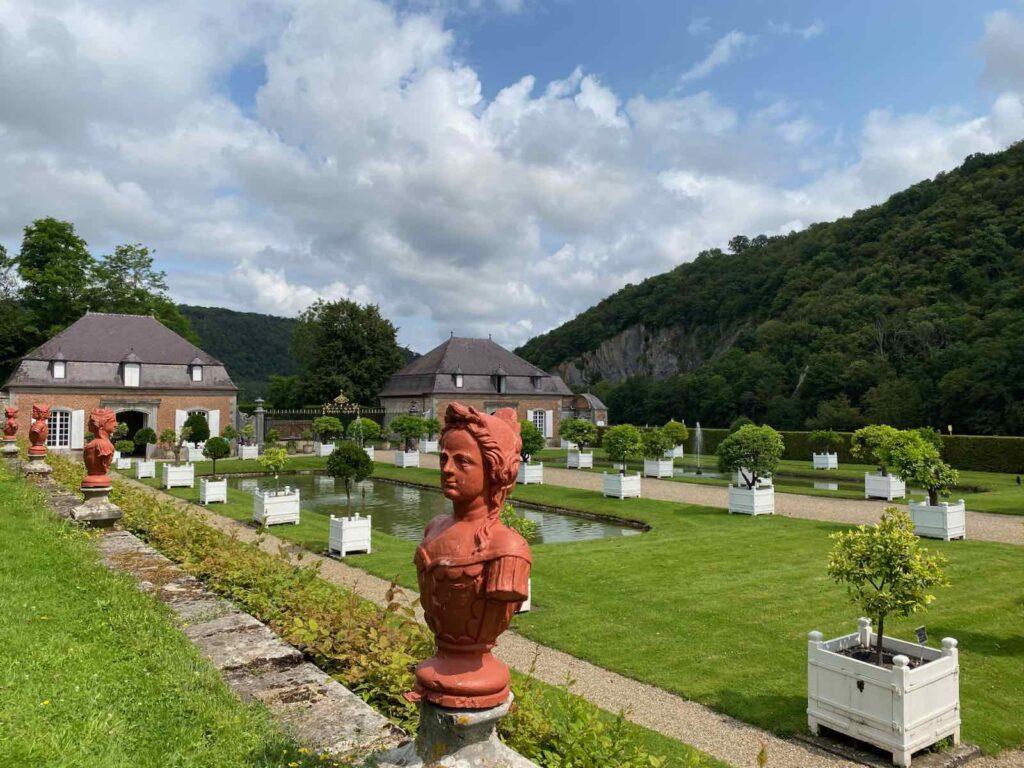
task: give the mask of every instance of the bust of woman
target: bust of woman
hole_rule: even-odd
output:
[[[46,443],[48,432],[48,421],[50,414],[50,410],[49,405],[36,403],[32,405],[32,414],[33,422],[29,430],[29,435],[30,447],[28,451],[29,455],[41,456],[45,456],[47,452]]]
[[[18,423],[17,419],[18,413],[18,407],[5,407],[5,420],[3,432],[4,436],[3,439],[9,442],[15,440],[18,427]]]
[[[87,474],[82,483],[82,488],[105,488],[110,486],[111,482],[108,472],[114,453],[114,447],[109,437],[117,427],[116,415],[112,409],[106,408],[97,408],[92,410],[89,420],[89,429],[95,436],[85,447],[83,451],[83,458],[87,468]]]
[[[488,708],[504,703],[509,697],[509,668],[490,653],[500,634],[506,630],[513,615],[528,594],[531,557],[528,544],[519,533],[502,524],[499,516],[519,470],[521,442],[518,421],[514,409],[500,409],[493,416],[454,402],[448,407],[440,447],[441,488],[453,505],[453,514],[439,515],[429,523],[414,557],[425,618],[436,639],[436,653],[416,667],[416,686],[412,698],[423,698],[439,706],[454,708]]]

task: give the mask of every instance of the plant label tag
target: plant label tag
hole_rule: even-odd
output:
[[[927,632],[925,626],[920,626],[915,629],[917,639],[920,644],[926,644],[928,637]]]

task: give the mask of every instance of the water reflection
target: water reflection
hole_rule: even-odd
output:
[[[839,490],[839,482],[817,482],[817,481],[813,483],[813,487],[816,489],[828,490],[835,491]]]
[[[419,541],[426,523],[437,515],[450,512],[450,503],[439,492],[410,486],[367,480],[354,486],[352,492],[352,510],[373,515],[374,528],[403,539]],[[578,517],[522,508],[522,512],[539,526],[538,543],[588,540],[641,534],[637,528],[600,522]],[[316,475],[294,475],[287,478],[287,484],[300,489],[304,514],[346,514],[345,484],[330,477]],[[262,487],[273,487],[273,477],[229,478],[229,486],[251,493]]]

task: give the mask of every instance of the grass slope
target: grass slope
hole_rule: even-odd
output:
[[[47,516],[37,491],[0,468],[0,765],[119,767],[124,766],[174,766],[180,768],[305,765],[307,761],[279,731],[262,708],[241,704],[171,622],[167,610],[139,591],[132,580],[112,574],[96,562],[96,554],[86,535]]]

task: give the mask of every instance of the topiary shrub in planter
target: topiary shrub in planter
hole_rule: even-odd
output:
[[[157,436],[154,430],[149,427],[143,427],[137,431],[133,438],[134,446],[144,447],[144,456],[148,458],[148,450],[145,450],[145,446],[153,445],[157,443]]]
[[[439,449],[437,436],[441,429],[441,425],[438,419],[432,417],[422,419],[425,430],[425,436],[420,441],[420,451],[426,453],[437,453]]]
[[[351,492],[353,484],[361,482],[370,476],[373,470],[373,463],[362,448],[350,440],[339,444],[328,458],[326,468],[327,474],[333,478],[342,480],[345,488],[347,507],[351,510]]]
[[[216,476],[216,460],[227,458],[230,454],[230,443],[224,437],[216,436],[208,439],[203,446],[203,456],[212,461],[212,473]]]
[[[637,427],[627,424],[623,424],[609,428],[605,433],[603,439],[603,446],[609,458],[618,465],[619,472],[625,472],[629,459],[641,457],[643,450],[643,435]]]
[[[517,484],[543,484],[543,463],[532,463],[532,456],[545,448],[545,438],[539,429],[530,421],[520,420],[522,442],[521,459],[517,477]]]
[[[404,451],[408,453],[416,453],[416,443],[425,432],[424,419],[417,416],[404,414],[395,417],[389,425],[392,432],[401,443]],[[418,457],[415,464],[418,467]],[[404,466],[414,466],[409,463]]]
[[[669,420],[661,429],[668,438],[671,447],[664,453],[665,457],[673,459],[678,458],[683,458],[685,454],[684,444],[689,438],[689,431],[685,424],[674,420]]]
[[[119,470],[127,470],[131,468],[131,460],[128,456],[135,450],[135,444],[132,440],[122,439],[115,442],[115,448],[118,453],[118,457],[116,460],[116,468]]]
[[[654,427],[645,429],[642,434],[643,472],[644,477],[669,478],[673,476],[674,463],[672,458],[665,458],[665,454],[672,446],[672,442],[661,428]]]
[[[960,743],[959,669],[956,639],[943,638],[941,650],[916,643],[885,637],[885,619],[891,615],[908,616],[923,609],[934,600],[933,589],[949,584],[943,572],[946,559],[921,547],[906,513],[894,507],[885,510],[879,523],[831,535],[833,546],[827,569],[831,578],[847,587],[851,600],[876,621],[877,633],[871,631],[871,619],[861,619],[856,633],[825,641],[817,630],[808,635],[808,726],[816,734],[822,725],[892,752],[895,765],[910,766],[912,753],[947,738]]]
[[[959,474],[942,460],[935,442],[931,441],[918,430],[910,430],[899,433],[890,440],[887,451],[889,463],[901,480],[915,483],[925,490],[928,495],[926,500],[918,502],[911,500],[909,504],[910,516],[914,523],[915,533],[919,536],[946,540],[966,538],[966,509],[963,499],[956,503],[940,502],[939,496],[946,496],[959,479]]]
[[[155,460],[139,459],[135,465],[137,479],[150,478],[156,478],[156,464]]]
[[[265,450],[258,460],[261,467],[274,474],[275,485],[273,489],[257,489],[254,495],[253,520],[257,525],[298,524],[300,520],[300,491],[287,486],[281,490],[279,483],[279,474],[286,464],[287,452],[285,448],[272,447]]]
[[[719,470],[725,474],[736,472],[741,484],[730,484],[728,494],[728,512],[752,515],[774,514],[774,487],[760,485],[760,481],[774,472],[785,449],[783,440],[777,431],[766,425],[762,426],[746,424],[725,438],[719,445],[717,450]]]
[[[379,439],[381,431],[379,425],[371,419],[362,417],[358,417],[350,422],[347,429],[347,437],[364,449],[368,457],[373,461],[375,458],[375,450],[371,443]]]
[[[816,451],[812,455],[812,467],[816,470],[821,469],[825,470],[838,469],[838,454],[835,449],[842,445],[843,439],[836,431],[829,429],[811,431],[809,438]]]
[[[873,425],[856,430],[851,437],[851,454],[855,459],[879,465],[878,474],[865,473],[865,498],[880,498],[891,501],[897,498],[903,498],[906,494],[905,482],[899,477],[888,472],[889,456],[889,447],[899,430],[887,425]]]
[[[335,416],[321,416],[312,421],[312,430],[315,441],[313,447],[314,454],[319,457],[325,457],[330,456],[335,447],[334,441],[345,433],[341,421]]]
[[[597,429],[594,424],[587,420],[571,418],[563,420],[560,424],[559,431],[562,441],[568,447],[566,468],[576,468],[580,469],[593,467],[593,453],[584,449],[593,444],[597,436]]]

